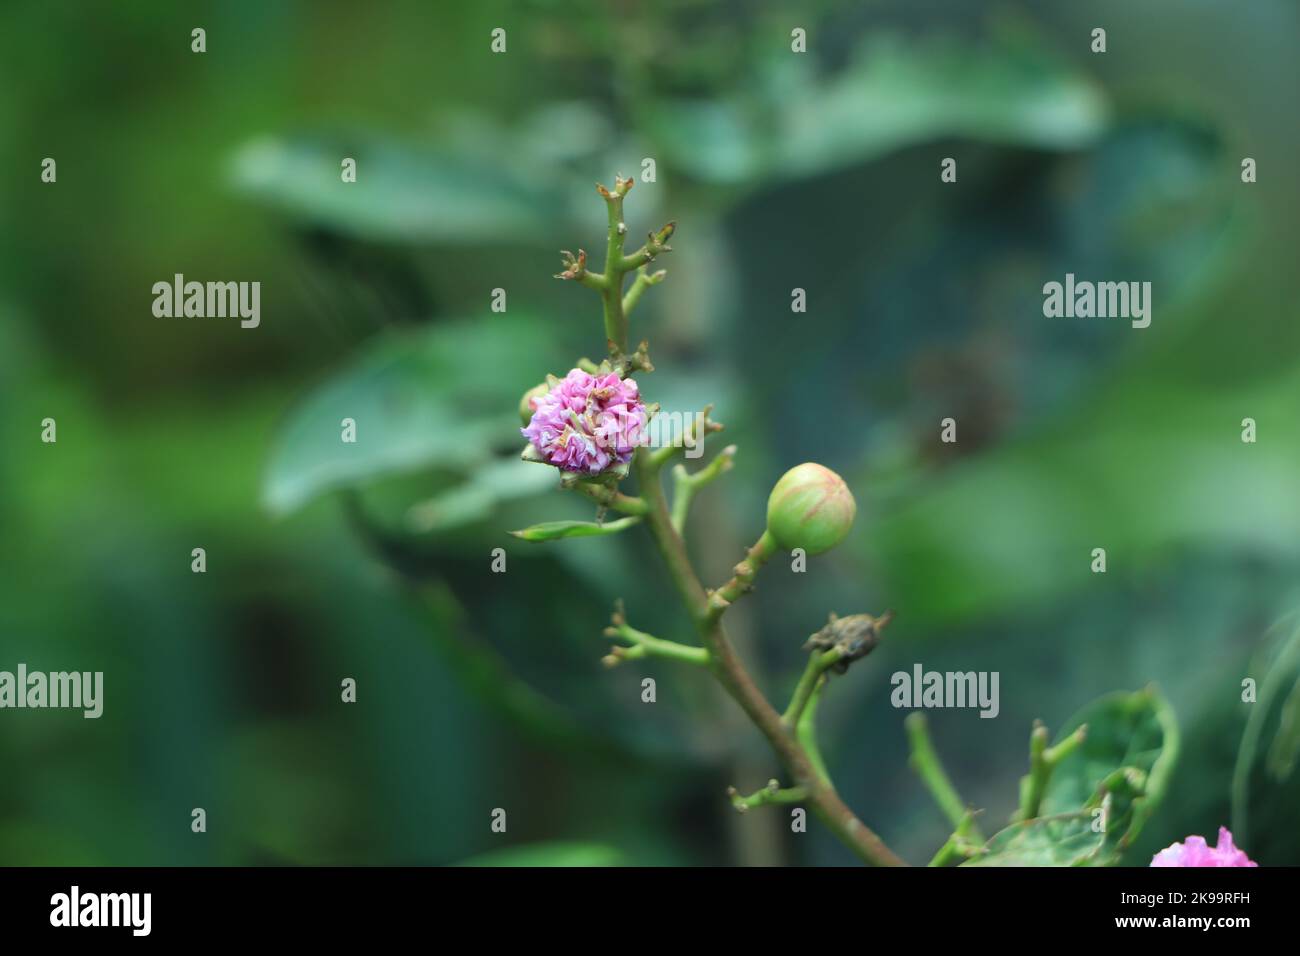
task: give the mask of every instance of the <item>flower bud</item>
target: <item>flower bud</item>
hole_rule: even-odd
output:
[[[531,420],[535,410],[534,399],[539,399],[550,391],[550,386],[546,383],[541,383],[524,393],[520,400],[519,409],[522,424],[526,426]]]
[[[852,525],[856,511],[856,503],[846,484],[838,474],[819,464],[804,463],[786,472],[774,486],[768,501],[767,519],[768,531],[783,550],[803,549],[809,556],[827,551],[844,539]]]

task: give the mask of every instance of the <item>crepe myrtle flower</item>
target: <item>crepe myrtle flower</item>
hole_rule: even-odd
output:
[[[1256,863],[1250,860],[1245,852],[1235,847],[1231,833],[1226,827],[1219,828],[1217,845],[1212,849],[1203,836],[1189,836],[1185,842],[1176,842],[1156,854],[1150,863],[1150,867],[1257,867]]]
[[[575,367],[543,393],[535,388],[524,400],[532,412],[528,424],[520,430],[544,461],[567,472],[596,475],[630,460],[637,446],[644,442],[647,413],[634,379],[621,377],[615,373],[593,375]]]

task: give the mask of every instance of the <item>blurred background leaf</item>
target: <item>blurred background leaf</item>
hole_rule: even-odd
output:
[[[545,189],[545,179],[510,171],[502,154],[455,157],[446,153],[405,148],[374,137],[322,141],[319,137],[285,140],[268,138],[246,144],[234,158],[231,175],[234,187],[297,222],[372,241],[469,243],[509,240],[519,242],[544,239],[556,225],[563,207],[561,194]],[[356,160],[359,173],[349,189],[340,189],[341,156]]]
[[[1271,642],[1261,650],[1249,671],[1256,684],[1253,702],[1242,702],[1249,714],[1236,758],[1232,792],[1232,831],[1246,842],[1254,835],[1269,834],[1270,838],[1254,858],[1261,865],[1281,865],[1295,854],[1300,840],[1289,822],[1300,795],[1300,773],[1295,772],[1300,753],[1300,629],[1295,629],[1293,620],[1275,629]]]
[[[324,491],[365,485],[385,476],[438,467],[465,475],[486,472],[475,486],[487,501],[458,499],[458,503],[480,508],[491,505],[494,495],[517,493],[517,489],[556,483],[542,467],[528,471],[495,461],[498,454],[523,447],[518,424],[519,382],[541,377],[548,348],[547,323],[526,317],[499,315],[487,320],[444,322],[415,334],[388,337],[371,345],[360,359],[312,393],[285,424],[269,466],[264,493],[266,504],[277,513],[290,512]],[[343,420],[356,423],[355,442],[343,441]],[[425,506],[425,527],[438,522]]]
[[[538,845],[515,847],[483,854],[462,862],[465,866],[518,867],[604,867],[620,865],[623,861],[619,852],[615,848],[599,844],[551,842]]]

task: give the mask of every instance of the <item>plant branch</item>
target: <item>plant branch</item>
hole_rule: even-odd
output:
[[[709,403],[683,431],[680,442],[667,444],[651,453],[649,459],[650,466],[656,471],[662,468],[679,454],[684,454],[685,450],[696,448],[706,435],[723,430],[723,425],[710,419],[713,405]],[[695,427],[698,420],[700,427]]]
[[[576,281],[586,287],[601,291],[607,286],[605,275],[588,271],[586,267],[587,255],[584,249],[579,249],[577,256],[567,250],[561,250],[562,260],[565,267],[561,273],[555,274],[554,278]]]
[[[656,654],[704,664],[767,740],[793,779],[793,786],[784,792],[778,786],[740,800],[746,809],[752,801],[805,800],[826,826],[864,861],[878,866],[904,864],[842,801],[831,783],[811,732],[819,686],[806,693],[794,727],[786,724],[757,686],[735,652],[719,619],[730,603],[751,589],[759,568],[776,552],[776,542],[766,531],[735,570],[735,576],[716,591],[707,593],[693,567],[680,534],[693,493],[729,467],[734,450],[730,449],[695,476],[677,474],[679,509],[671,513],[661,482],[661,469],[682,450],[671,445],[652,452],[644,446],[637,448],[631,463],[637,474],[640,497],[627,497],[611,486],[604,492],[591,485],[574,486],[602,505],[642,517],[703,645],[698,649],[665,641],[628,627],[619,609],[608,631],[631,645],[613,649],[612,660]],[[663,273],[642,272],[624,297],[624,275],[643,268],[670,247],[666,243],[676,230],[672,221],[649,236],[646,244],[630,255],[624,255],[623,199],[634,181],[617,176],[612,191],[598,184],[597,189],[608,205],[608,227],[605,274],[588,273],[585,253],[565,254],[565,271],[559,275],[600,291],[610,360],[621,376],[635,369],[651,369],[645,342],[628,357],[628,315],[649,286],[663,279]],[[684,434],[682,445],[694,448],[704,435],[722,427],[707,420],[710,408],[705,410],[701,427]]]
[[[605,636],[625,640],[631,646],[615,646],[603,660],[606,666],[613,667],[623,660],[644,658],[652,656],[675,660],[699,666],[708,666],[708,655],[704,648],[691,646],[659,638],[631,627],[627,622],[621,599],[616,602],[615,609],[611,616],[611,625],[604,630]]]
[[[816,712],[822,694],[829,681],[829,676],[822,675],[815,684],[796,726],[796,736],[800,744],[804,749],[820,778],[829,786],[831,782],[829,774],[816,739]]]
[[[689,473],[684,464],[678,463],[672,471],[674,487],[671,516],[674,529],[681,536],[684,532],[685,524],[693,498],[697,491],[715,480],[733,467],[737,446],[730,445],[725,448],[705,467],[694,473]]]
[[[876,865],[903,865],[903,861],[847,807],[794,733],[782,723],[781,718],[755,684],[735,652],[718,618],[710,614],[708,597],[686,554],[684,543],[673,526],[657,468],[651,463],[644,447],[633,458],[642,496],[650,508],[645,521],[677,590],[702,639],[708,658],[709,669],[767,740],[797,785],[807,790],[807,801],[826,826],[864,861]]]
[[[758,572],[776,551],[778,546],[769,531],[765,530],[763,534],[755,544],[748,549],[745,559],[735,566],[733,577],[719,588],[709,593],[707,614],[709,620],[717,621],[735,601],[753,589],[753,584]]]
[[[1055,746],[1047,747],[1048,731],[1041,721],[1035,721],[1030,741],[1030,773],[1021,780],[1021,798],[1019,808],[1013,816],[1013,822],[1028,820],[1040,815],[1041,803],[1053,770],[1064,758],[1075,751],[1086,740],[1087,725],[1082,725]]]
[[[779,780],[771,779],[767,786],[748,796],[742,796],[735,787],[729,787],[727,793],[737,811],[743,813],[755,807],[774,804],[795,804],[804,801],[809,795],[804,787],[780,788]]]
[[[646,267],[642,265],[627,292],[623,297],[622,308],[625,317],[629,315],[640,300],[645,291],[651,286],[660,283],[667,275],[666,270],[659,270],[651,274]]]
[[[788,727],[797,727],[823,676],[827,670],[841,659],[843,652],[838,648],[832,648],[824,651],[815,651],[810,654],[807,666],[798,683],[785,713],[782,717],[782,722]]]
[[[652,261],[661,253],[671,251],[672,247],[667,244],[667,240],[675,233],[676,222],[669,222],[657,232],[649,233],[647,243],[631,255],[620,259],[618,263],[619,270],[624,273],[638,269]]]
[[[555,277],[573,281],[599,292],[602,300],[605,335],[610,358],[621,375],[632,369],[652,369],[643,347],[628,360],[628,315],[649,286],[662,281],[665,272],[648,273],[644,268],[660,254],[672,250],[666,243],[675,231],[675,223],[670,222],[658,231],[650,233],[646,244],[629,256],[623,255],[627,228],[623,215],[623,200],[634,184],[634,180],[617,175],[612,191],[598,182],[596,189],[606,202],[608,223],[604,274],[591,272],[586,267],[586,252],[580,248],[576,256],[566,250],[562,252],[564,270]],[[641,270],[625,297],[624,282],[625,274]]]
[[[974,822],[974,811],[966,810],[956,824],[954,832],[926,866],[933,867],[945,867],[958,864],[976,855],[984,840]]]
[[[623,308],[623,280],[625,271],[622,267],[624,239],[627,229],[623,216],[623,198],[632,187],[634,180],[615,176],[615,189],[611,191],[598,183],[597,190],[607,202],[608,221],[607,242],[605,265],[605,281],[601,290],[604,313],[605,334],[611,358],[620,359],[627,348],[627,318]]]
[[[912,750],[909,764],[921,779],[950,823],[960,830],[965,820],[967,829],[962,835],[983,843],[984,838],[974,823],[967,806],[957,792],[941,763],[929,735],[927,718],[920,712],[913,712],[903,721]]]

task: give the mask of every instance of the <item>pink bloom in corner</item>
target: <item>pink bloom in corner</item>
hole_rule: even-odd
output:
[[[594,376],[575,368],[545,395],[529,399],[533,414],[528,426],[520,430],[546,461],[565,471],[596,475],[615,465],[629,461],[637,445],[644,443],[646,411],[634,379],[622,379],[616,374]]]
[[[1155,855],[1150,863],[1151,867],[1254,867],[1258,865],[1249,859],[1245,852],[1235,847],[1231,833],[1226,827],[1220,827],[1216,848],[1210,848],[1204,837],[1190,835],[1184,843],[1175,843]]]

